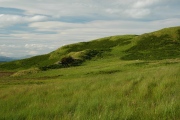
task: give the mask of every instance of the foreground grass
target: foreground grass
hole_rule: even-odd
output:
[[[180,63],[178,59],[155,61],[120,61],[117,57],[112,59],[104,59],[87,63],[82,66],[55,70],[45,71],[27,75],[16,77],[2,77],[0,80],[0,119],[6,119],[21,120],[26,119],[30,120],[35,119],[39,119],[43,120],[50,119],[63,119],[68,120],[72,119],[77,120],[94,120],[98,119],[107,120],[117,120],[121,119],[134,120],[175,120],[179,119],[180,111],[179,113],[180,105],[180,93],[179,89],[180,85]]]

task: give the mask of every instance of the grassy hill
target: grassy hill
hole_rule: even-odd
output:
[[[99,39],[87,42],[84,42],[67,45],[60,48],[48,54],[34,57],[22,60],[10,62],[8,63],[0,64],[0,70],[15,70],[26,69],[34,67],[41,67],[55,64],[56,62],[62,60],[60,59],[66,56],[71,56],[75,58],[81,59],[84,61],[88,59],[90,59],[94,57],[98,57],[100,58],[109,56],[114,55],[118,55],[121,59],[126,60],[137,60],[135,59],[144,60],[152,60],[169,59],[173,58],[180,57],[180,27],[173,27],[171,28],[166,28],[155,32],[149,33],[144,34],[139,36],[135,35],[113,36]],[[111,52],[116,50],[117,48],[117,52],[115,53]]]
[[[180,110],[180,73],[180,53],[179,45],[180,37],[179,35],[180,27],[174,27],[172,28],[168,28],[158,31],[137,36],[135,35],[113,36],[91,41],[78,43],[64,46],[48,54],[8,63],[4,63],[0,64],[0,69],[4,71],[0,73],[0,119],[10,119],[19,120],[23,119],[32,120],[37,119],[50,120],[48,119],[57,120],[98,120],[154,120],[178,120],[180,113],[179,108]],[[57,69],[51,69],[44,71],[38,68],[45,66],[54,65],[57,61],[66,56],[71,56],[76,59],[80,59],[84,62],[80,65]]]
[[[2,64],[0,64],[0,70],[14,70],[19,69],[17,70],[25,69],[33,67],[41,67],[51,65],[55,63],[65,56],[73,56],[74,58],[78,58],[84,60],[90,59],[93,57],[97,56],[103,54],[107,53],[111,51],[113,47],[117,46],[121,46],[129,44],[132,41],[129,41],[137,35],[125,35],[123,36],[116,36],[108,37],[88,42],[84,42],[67,45],[62,47],[58,49],[57,50],[45,55],[37,56],[31,58],[20,60]]]
[[[127,55],[123,56],[122,59],[127,60],[132,59],[130,60],[136,59],[149,60],[155,60],[164,59],[175,58],[180,57],[180,27],[175,27],[173,28],[169,28],[163,29],[159,31],[147,34],[144,34],[138,37],[136,45],[127,50],[126,51]]]

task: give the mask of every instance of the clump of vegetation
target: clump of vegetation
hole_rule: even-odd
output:
[[[60,64],[64,67],[76,66],[80,65],[83,61],[79,59],[74,59],[74,58],[70,56],[66,56],[65,58],[64,56],[61,60]]]
[[[43,71],[49,70],[50,69],[56,69],[68,67],[74,66],[78,66],[82,64],[83,61],[80,59],[76,59],[70,56],[66,56],[64,57],[60,60],[60,61],[55,64],[50,65],[41,67],[39,69]]]
[[[102,71],[93,72],[89,72],[85,75],[92,75],[90,74],[94,75],[98,75],[103,74],[105,75],[108,74],[106,75],[110,74],[114,74],[119,72],[123,72],[120,70],[100,70]]]
[[[31,74],[32,74],[40,72],[40,69],[36,68],[30,68],[32,69],[22,70],[17,72],[12,75],[10,75],[14,77],[21,76]]]
[[[62,65],[60,64],[52,64],[54,65],[49,65],[41,67],[39,67],[40,70],[45,71],[51,69],[57,69],[62,68]]]

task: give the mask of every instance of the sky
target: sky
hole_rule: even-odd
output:
[[[163,28],[176,26],[180,26],[180,0],[0,0],[0,56],[17,57],[21,57],[29,55],[33,56],[37,55],[44,54],[51,52],[64,45],[92,40],[103,37],[111,36],[115,35],[136,34],[141,34],[158,30]]]

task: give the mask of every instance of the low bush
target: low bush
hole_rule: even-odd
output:
[[[51,69],[57,69],[67,67],[74,66],[78,66],[82,64],[83,60],[79,59],[74,59],[73,57],[69,56],[65,57],[63,57],[59,63],[54,64],[46,66],[40,67],[39,68],[40,70],[45,71]]]
[[[58,69],[64,67],[60,64],[55,64],[47,66],[39,67],[40,70],[45,71],[51,69]]]

